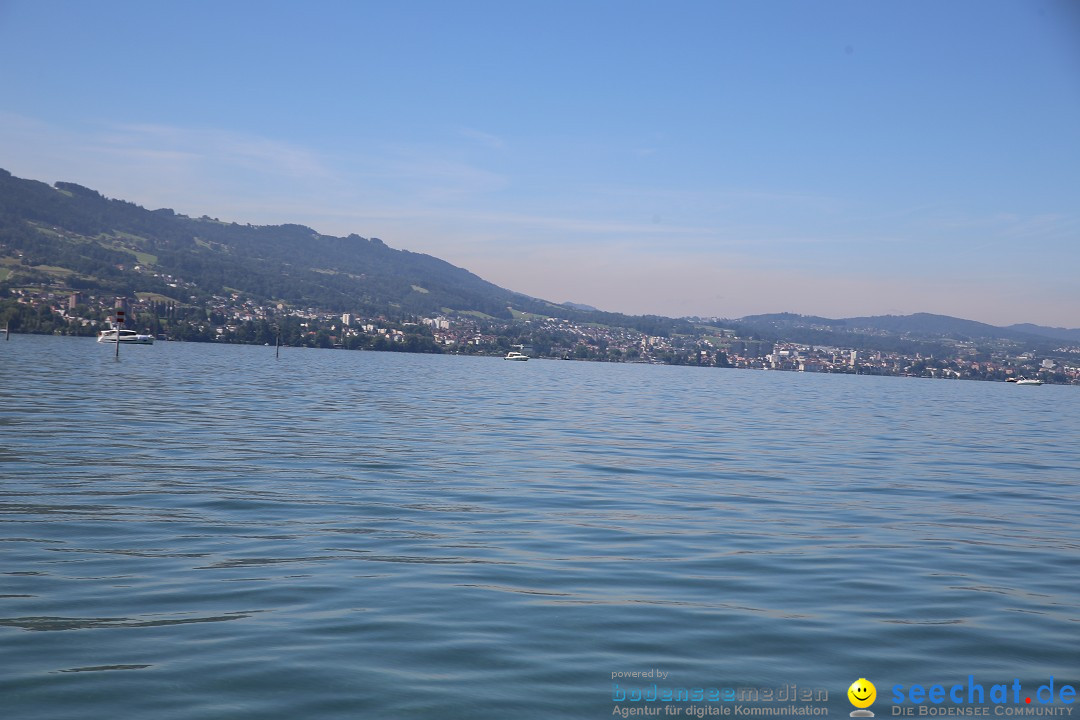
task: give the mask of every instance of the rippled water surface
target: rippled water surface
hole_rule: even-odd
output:
[[[114,350],[86,339],[16,336],[0,345],[0,690],[6,718],[604,718],[612,716],[612,672],[662,669],[676,686],[826,686],[832,716],[847,717],[846,687],[857,677],[877,678],[879,697],[894,683],[965,681],[970,673],[991,682],[1077,681],[1080,638],[1080,395],[1079,388],[666,367],[282,349],[173,343]]]

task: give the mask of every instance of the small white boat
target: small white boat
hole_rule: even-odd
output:
[[[98,343],[114,343],[118,342],[126,344],[153,344],[154,339],[152,335],[140,334],[133,330],[119,329],[100,330],[97,339]]]
[[[1040,385],[1044,384],[1044,381],[1040,379],[1031,379],[1020,377],[1015,380],[1015,384],[1020,385]]]
[[[502,359],[506,360],[521,361],[527,361],[529,358],[529,356],[517,351],[511,351]]]

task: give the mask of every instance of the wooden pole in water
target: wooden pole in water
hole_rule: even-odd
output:
[[[115,337],[116,346],[115,353],[115,357],[118,361],[120,342],[120,329],[124,323],[125,319],[125,314],[123,310],[116,310]]]

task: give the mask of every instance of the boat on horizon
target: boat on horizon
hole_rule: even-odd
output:
[[[1014,383],[1018,385],[1043,385],[1044,381],[1040,379],[1031,379],[1023,377],[1018,377],[1016,378],[1011,378],[1007,379],[1007,383],[1008,382]]]
[[[521,361],[527,361],[529,358],[529,356],[517,351],[511,351],[502,359],[506,360]]]

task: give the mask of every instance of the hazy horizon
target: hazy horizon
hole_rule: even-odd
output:
[[[379,237],[392,247],[434,255],[507,289],[557,302],[576,302],[623,313],[735,318],[772,311],[838,317],[929,312],[1005,326],[1025,322],[1058,327],[1080,327],[1080,205],[1080,10],[1068,1],[926,4],[777,4],[604,2],[525,5],[493,3],[168,4],[110,0],[89,4],[14,0],[0,4],[0,57],[12,71],[0,82],[0,165],[21,178],[75,182],[146,207],[251,224],[302,223],[326,234]]]

